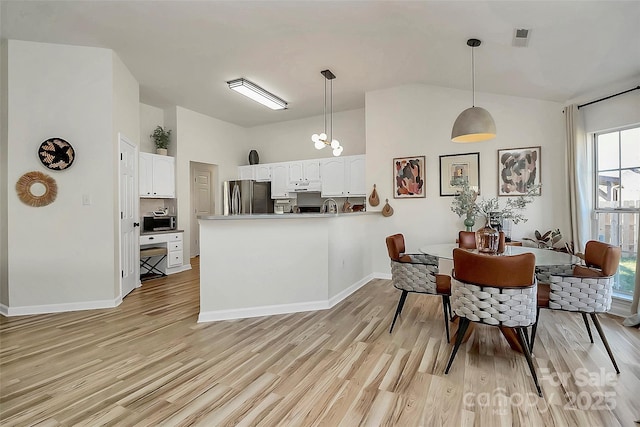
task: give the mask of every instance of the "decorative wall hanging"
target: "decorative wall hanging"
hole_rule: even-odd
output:
[[[467,182],[469,186],[480,194],[479,183],[479,153],[466,153],[464,154],[459,154],[439,156],[440,160],[440,196],[454,196],[458,193],[463,182]]]
[[[498,196],[516,196],[528,194],[531,189],[538,186],[538,190],[535,195],[541,195],[541,190],[539,185],[541,182],[541,147],[535,147],[504,149],[498,150],[498,181],[499,185],[498,192]]]
[[[57,193],[57,185],[54,179],[44,173],[36,171],[26,173],[20,177],[16,184],[16,191],[19,198],[25,204],[35,207],[42,207],[50,204],[55,200]]]
[[[381,212],[384,217],[388,217],[392,216],[394,212],[393,208],[389,205],[388,200],[389,199],[386,199],[386,203]]]
[[[376,189],[376,185],[374,183],[373,188],[373,189],[369,197],[369,204],[374,207],[379,205],[380,202],[378,194]]]
[[[425,156],[411,156],[413,157],[393,158],[394,182],[394,198],[422,198],[426,196],[425,177]]]
[[[43,165],[52,170],[63,170],[68,168],[72,165],[75,158],[75,152],[72,146],[66,140],[59,138],[51,138],[44,141],[40,146],[38,152],[39,158]]]

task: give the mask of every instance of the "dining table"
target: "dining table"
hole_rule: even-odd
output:
[[[535,256],[536,273],[539,283],[545,276],[548,280],[548,275],[550,271],[557,272],[567,271],[571,270],[572,266],[581,262],[581,258],[565,252],[561,252],[550,249],[522,246],[512,246],[507,244],[503,253],[492,256],[509,256],[532,252]],[[419,251],[425,254],[438,257],[441,260],[453,260],[453,250],[459,246],[454,243],[445,243],[443,244],[433,244],[420,247]],[[519,352],[523,352],[516,333],[514,329],[504,326],[500,326],[499,328],[512,349]],[[468,340],[473,331],[474,325],[472,321],[467,330],[463,342]],[[456,330],[451,339],[451,343],[455,342]],[[474,249],[464,249],[472,252],[479,253]],[[454,323],[458,323],[455,317]],[[439,269],[443,272],[443,268]]]

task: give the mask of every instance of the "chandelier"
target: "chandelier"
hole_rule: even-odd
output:
[[[313,134],[311,139],[314,143],[315,148],[319,150],[329,145],[333,150],[333,155],[338,157],[342,153],[343,149],[338,140],[333,139],[332,129],[333,117],[332,92],[332,80],[336,77],[329,69],[321,71],[321,74],[325,77],[324,86],[324,132],[319,134]],[[329,136],[327,136],[327,80],[330,80],[330,117]]]

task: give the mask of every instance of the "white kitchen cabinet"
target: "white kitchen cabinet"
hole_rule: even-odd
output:
[[[289,163],[278,163],[274,164],[271,164],[271,199],[280,199],[289,198],[288,185],[289,187]]]
[[[175,157],[157,155],[149,153],[140,153],[139,158],[139,189],[140,197],[147,198],[175,198]]]
[[[365,155],[357,155],[326,159],[321,160],[322,197],[338,197],[361,196],[366,196],[365,179]]]
[[[247,165],[245,166],[239,166],[238,169],[238,176],[240,180],[251,180],[255,179],[255,170],[254,165]]]
[[[322,179],[321,194],[322,197],[339,197],[344,196],[346,190],[345,181],[345,163],[344,158],[337,157],[335,158],[323,159],[321,162],[321,175]]]
[[[365,171],[366,164],[365,164],[365,155],[353,156],[345,157],[345,172],[346,196],[366,196]]]
[[[272,173],[271,169],[273,164],[259,164],[254,166],[254,179],[258,181],[272,181]]]
[[[306,160],[304,161],[297,161],[289,162],[289,179],[290,183],[302,181],[316,181],[320,180],[320,160]]]

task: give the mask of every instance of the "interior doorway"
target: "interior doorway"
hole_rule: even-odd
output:
[[[119,166],[119,200],[120,222],[120,295],[122,299],[137,286],[139,286],[139,252],[138,247],[139,229],[138,167],[137,169],[138,148],[130,142],[123,135],[119,134],[120,157]]]
[[[200,215],[214,215],[216,210],[217,166],[218,165],[190,161],[191,200],[190,239],[190,249],[191,257],[198,256],[200,251],[199,238],[199,223],[197,217]]]

